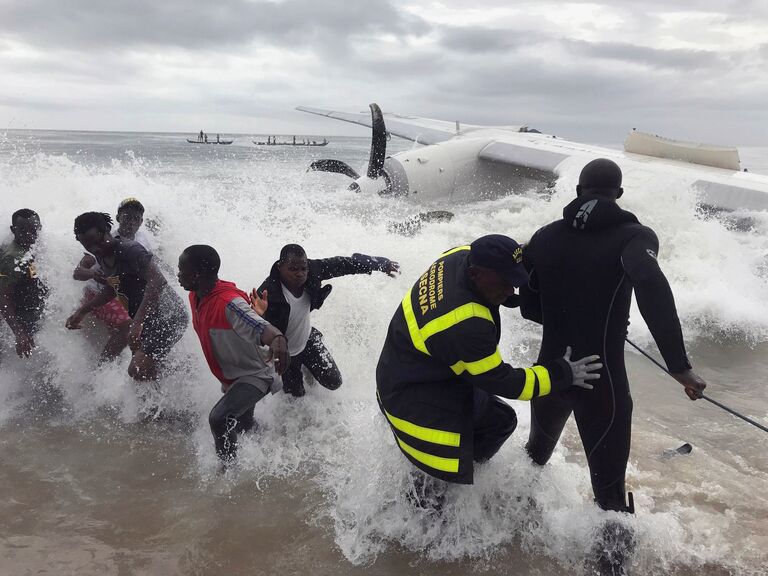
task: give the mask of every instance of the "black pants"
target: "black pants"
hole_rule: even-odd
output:
[[[625,477],[630,448],[632,411],[633,405],[627,381],[622,378],[615,378],[612,382],[606,378],[596,383],[593,390],[575,390],[534,399],[531,403],[531,428],[526,450],[536,463],[542,465],[548,461],[557,443],[568,418],[573,411],[587,459],[596,503],[604,510],[627,511],[625,489]]]
[[[475,388],[474,393],[473,426],[473,459],[477,462],[487,461],[496,454],[503,444],[514,431],[517,425],[516,413],[512,407],[497,397]]]
[[[325,346],[321,332],[313,327],[304,350],[295,356],[291,357],[290,366],[282,376],[284,391],[298,397],[305,394],[302,366],[306,366],[314,378],[324,387],[331,390],[337,390],[342,385],[342,376],[331,354]]]
[[[256,403],[266,395],[253,385],[243,382],[235,382],[212,409],[209,415],[209,422],[214,439],[217,454],[223,461],[228,462],[232,461],[236,455],[237,445],[237,434],[251,429],[254,425],[254,408]]]

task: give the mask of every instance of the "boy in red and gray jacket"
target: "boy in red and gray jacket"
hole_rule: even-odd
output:
[[[232,283],[218,279],[220,259],[214,248],[204,245],[194,245],[185,249],[179,258],[178,279],[182,287],[189,292],[193,326],[200,340],[204,355],[212,372],[221,382],[224,395],[210,412],[209,420],[219,458],[226,464],[232,462],[237,453],[237,433],[250,430],[254,424],[253,416],[255,404],[269,392],[276,392],[283,386],[280,377],[288,366],[290,359],[285,336],[251,309],[248,296]],[[261,346],[269,346],[269,355],[262,352]]]

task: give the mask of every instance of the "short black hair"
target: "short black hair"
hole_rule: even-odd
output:
[[[112,226],[113,222],[109,214],[98,212],[87,212],[78,216],[74,222],[74,232],[75,236],[82,234],[93,228],[95,228],[102,233],[110,231]]]
[[[193,245],[186,248],[183,252],[189,259],[193,266],[196,272],[206,276],[216,276],[220,268],[220,256],[214,248],[208,245]]]
[[[27,208],[23,208],[18,210],[12,214],[12,225],[16,225],[17,221],[20,219],[30,219],[34,218],[40,221],[40,217],[36,212],[32,210]]]
[[[306,253],[303,247],[297,244],[288,244],[281,249],[280,254],[279,261],[282,262],[288,261],[287,260],[290,255],[301,257],[303,256],[306,257]]]

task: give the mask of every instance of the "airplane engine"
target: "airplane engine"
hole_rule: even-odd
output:
[[[478,154],[490,141],[486,139],[466,139],[450,141],[440,144],[399,153],[387,158],[384,163],[383,170],[388,186],[382,194],[390,194],[396,196],[413,196],[420,200],[439,198],[452,198],[461,193],[473,183],[480,184],[484,161],[478,160]]]
[[[309,170],[339,173],[354,179],[348,188],[357,192],[396,196],[410,196],[423,202],[436,199],[457,201],[496,198],[513,193],[523,193],[533,190],[541,190],[551,186],[553,173],[483,158],[480,153],[494,141],[490,138],[466,137],[461,136],[439,143],[386,156],[387,131],[379,105],[370,104],[372,135],[369,161],[365,175],[361,175],[351,167],[341,161],[333,159],[320,159],[311,164]]]

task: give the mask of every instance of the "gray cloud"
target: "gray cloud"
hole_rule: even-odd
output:
[[[484,26],[447,24],[415,16],[400,5],[406,0],[315,1],[305,0],[264,1],[232,0],[219,2],[84,0],[75,4],[59,0],[0,0],[0,66],[7,73],[0,87],[0,122],[37,122],[37,127],[167,130],[184,130],[203,121],[223,132],[280,131],[281,126],[307,125],[318,131],[351,131],[349,126],[292,112],[293,106],[302,104],[357,110],[376,99],[386,110],[481,124],[510,124],[525,122],[549,132],[592,141],[619,141],[632,125],[674,137],[717,141],[724,134],[739,142],[765,142],[768,44],[750,48],[716,47],[731,29],[737,40],[742,26],[768,27],[768,3],[761,1],[727,2],[702,0],[686,3],[685,10],[716,21],[717,26],[691,36],[679,11],[673,26],[667,16],[680,9],[660,0],[602,2],[603,7],[628,35],[597,26],[601,12],[577,34],[541,16],[541,10],[556,12],[569,2],[539,1],[536,14],[521,14],[508,23],[500,19]],[[663,48],[663,39],[685,34],[689,48]],[[511,6],[503,0],[477,0],[475,16],[486,8]],[[464,1],[440,0],[454,9],[463,10]]]
[[[496,52],[506,52],[513,51],[521,47],[539,43],[546,38],[543,34],[525,31],[483,28],[479,27],[455,27],[446,27],[441,30],[441,45],[452,51],[482,54]]]
[[[725,56],[709,50],[677,49],[661,49],[616,42],[591,43],[582,41],[567,41],[566,44],[584,56],[594,58],[622,61],[628,63],[638,64],[654,68],[685,69],[716,68],[728,65],[728,60]]]
[[[252,42],[272,42],[283,46],[336,44],[356,35],[387,33],[400,36],[422,32],[427,28],[421,20],[397,11],[388,0],[361,2],[297,0],[272,1],[231,0],[212,2],[191,2],[187,0],[130,0],[81,0],[76,3],[46,0],[4,0],[0,5],[0,32],[23,42],[39,46],[54,46],[84,49],[95,47],[103,50],[158,46],[172,46],[193,49],[207,49],[248,44]]]

